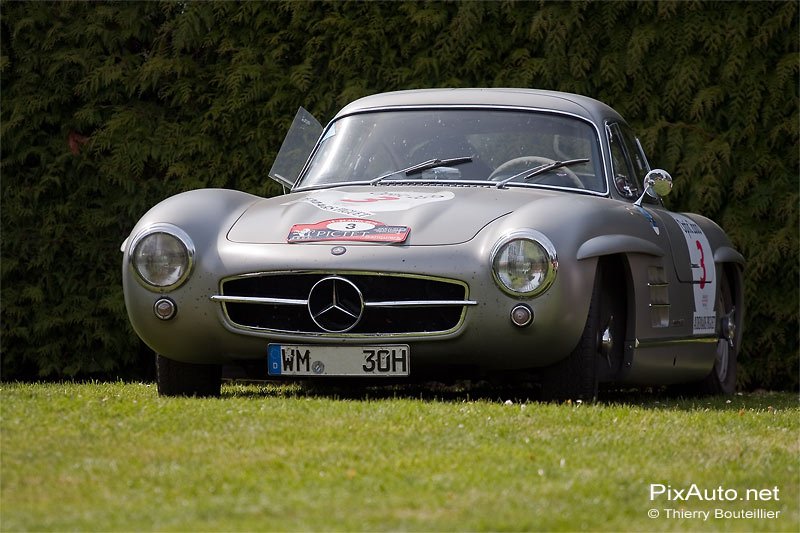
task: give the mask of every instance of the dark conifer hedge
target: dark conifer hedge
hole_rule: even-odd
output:
[[[666,200],[671,209],[702,213],[721,223],[746,258],[747,321],[740,376],[741,386],[784,388],[798,386],[798,84],[800,65],[797,2],[495,2],[249,2],[114,2],[0,3],[0,129],[2,149],[2,378],[119,374],[136,365],[140,346],[127,321],[121,291],[119,246],[137,219],[153,204],[173,193],[199,187],[229,187],[269,196],[279,191],[265,176],[297,107],[303,105],[324,122],[342,105],[360,96],[387,90],[428,87],[512,86],[554,89],[589,95],[613,105],[638,130],[653,165],[668,169],[675,179],[675,192]]]

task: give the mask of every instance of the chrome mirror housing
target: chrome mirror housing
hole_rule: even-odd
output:
[[[644,191],[640,197],[634,202],[637,206],[641,205],[642,200],[646,194],[654,198],[658,198],[666,196],[671,192],[672,186],[672,179],[670,175],[667,171],[660,169],[653,169],[646,174],[643,185]]]

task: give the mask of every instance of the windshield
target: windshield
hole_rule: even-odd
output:
[[[487,182],[501,186],[536,186],[559,187],[606,193],[597,134],[590,124],[579,119],[554,113],[502,110],[456,109],[380,111],[350,115],[337,120],[328,127],[297,186],[302,188],[349,182],[433,181],[442,182]]]

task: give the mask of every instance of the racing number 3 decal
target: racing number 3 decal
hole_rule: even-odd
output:
[[[706,257],[711,249],[708,239],[696,222],[683,215],[670,213],[682,231],[689,254],[692,276],[692,287],[694,298],[693,326],[692,331],[694,335],[710,335],[716,332],[716,314],[714,308],[715,303],[714,266],[711,256]],[[712,262],[706,264],[707,259]]]
[[[701,290],[705,288],[706,280],[706,269],[704,259],[704,254],[702,245],[699,240],[696,240],[696,246],[700,253],[700,266],[702,269],[702,274],[700,278],[700,288]]]

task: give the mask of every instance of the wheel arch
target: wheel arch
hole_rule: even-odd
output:
[[[728,281],[732,292],[733,300],[736,311],[736,332],[734,342],[741,354],[741,346],[744,319],[746,308],[744,300],[743,271],[743,263],[736,261],[730,262],[720,263],[720,272],[725,272]]]
[[[596,274],[602,276],[601,282],[618,298],[617,303],[619,309],[623,314],[623,324],[613,341],[611,363],[607,368],[600,368],[598,372],[598,381],[603,382],[613,381],[624,371],[627,340],[636,327],[635,296],[632,273],[628,253],[620,252],[599,256]]]

